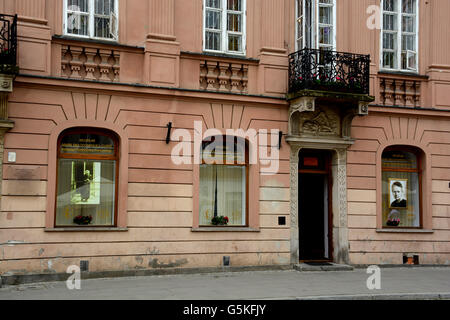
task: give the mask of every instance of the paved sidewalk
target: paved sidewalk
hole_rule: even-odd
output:
[[[96,299],[117,300],[228,300],[255,299],[283,300],[302,299],[450,299],[450,267],[419,267],[415,268],[381,268],[381,290],[368,290],[366,283],[371,274],[366,274],[366,269],[356,269],[352,271],[300,272],[295,270],[279,271],[265,271],[199,274],[154,276],[127,278],[101,279],[81,280],[81,290],[68,290],[65,282],[39,283],[16,286],[8,286],[0,289],[0,300],[31,299],[41,300],[54,299],[58,300],[79,299],[98,300]]]

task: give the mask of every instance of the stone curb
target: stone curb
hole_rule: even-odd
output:
[[[259,271],[285,271],[289,270],[303,272],[315,272],[338,271],[350,271],[361,268],[367,268],[367,266],[357,265],[342,265],[334,264],[330,266],[314,266],[300,264],[296,265],[279,265],[257,266],[227,267],[193,268],[164,269],[111,271],[87,272],[81,272],[82,279],[122,278],[127,277],[152,276],[165,275],[180,275],[214,273],[236,272]],[[10,286],[33,283],[49,282],[62,281],[66,281],[70,275],[67,273],[29,274],[6,274],[0,275],[0,289],[2,286]],[[406,265],[399,265],[391,266],[379,265],[380,268],[399,267],[415,268],[418,267],[431,267],[440,268],[445,267],[449,268],[450,265],[416,265],[412,266]]]
[[[254,266],[232,267],[191,268],[144,270],[107,271],[91,272],[82,272],[80,277],[84,280],[91,279],[118,278],[148,276],[173,275],[205,274],[208,273],[244,272],[251,271],[280,271],[293,270],[292,266],[288,265],[276,265],[272,266]],[[12,286],[24,284],[51,282],[66,281],[70,275],[69,273],[50,273],[48,274],[21,274],[13,275],[3,274],[0,278],[0,287],[5,286]]]
[[[371,264],[364,264],[362,265],[351,265],[356,269],[365,269],[369,267],[370,266],[375,265],[382,269],[385,268],[450,268],[450,264],[444,265],[446,264],[435,264],[437,265],[425,264],[414,265],[404,264],[378,264],[380,265],[375,264],[369,265]]]
[[[450,293],[404,293],[402,294],[376,294],[370,295],[366,294],[354,295],[346,295],[324,296],[297,297],[293,300],[450,300]]]

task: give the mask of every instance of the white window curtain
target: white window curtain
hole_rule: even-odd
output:
[[[200,217],[199,221],[200,225],[211,225],[211,219],[216,216],[226,216],[230,219],[228,225],[235,226],[240,226],[245,225],[246,217],[246,196],[245,192],[246,188],[246,166],[208,165],[201,165],[200,170]]]

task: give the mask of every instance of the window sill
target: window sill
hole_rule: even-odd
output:
[[[423,233],[430,233],[428,234],[434,233],[434,230],[428,229],[417,229],[399,228],[386,228],[382,229],[376,229],[376,232],[379,233]]]
[[[46,227],[45,232],[124,232],[128,231],[128,228],[105,227],[67,227],[65,228],[47,228]]]
[[[198,227],[190,229],[193,232],[261,232],[259,231],[261,230],[248,227]]]
[[[231,57],[242,58],[246,58],[246,52],[230,51],[231,52],[225,51],[219,51],[203,49],[203,54],[207,55],[218,56],[227,57],[227,56]]]
[[[199,59],[224,59],[232,61],[234,61],[237,63],[245,63],[257,65],[258,64],[260,60],[258,59],[252,58],[248,58],[245,54],[241,55],[231,54],[225,53],[211,52],[207,51],[197,52],[185,51],[181,51],[181,55],[185,57],[187,57]]]
[[[418,71],[398,70],[380,69],[378,73],[380,75],[394,76],[411,77],[418,78],[426,80],[429,79],[429,76],[425,75],[421,75]]]
[[[69,42],[76,43],[82,45],[88,43],[94,45],[104,45],[109,47],[113,47],[129,49],[137,49],[141,51],[146,48],[145,47],[126,45],[127,44],[122,44],[117,40],[110,39],[112,40],[95,38],[81,37],[66,35],[53,35],[52,40],[58,43],[62,42],[62,43],[66,42],[71,43]]]
[[[216,58],[220,58],[232,60],[237,62],[237,63],[241,62],[245,62],[251,64],[258,64],[260,60],[258,59],[246,57],[245,53],[244,55],[231,54],[215,52],[204,51],[200,53],[198,52],[182,51],[181,53],[183,56],[196,57],[199,59],[212,58],[212,59]]]

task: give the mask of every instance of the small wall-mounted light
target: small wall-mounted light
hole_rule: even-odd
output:
[[[167,125],[168,130],[167,133],[166,140],[166,144],[169,144],[170,142],[171,136],[172,122],[169,122]]]
[[[281,149],[282,143],[283,132],[281,131],[279,131],[279,141],[278,148]]]

